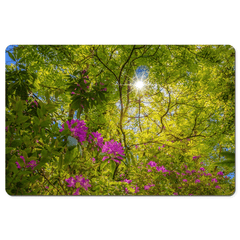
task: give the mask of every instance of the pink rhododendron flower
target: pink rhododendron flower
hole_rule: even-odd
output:
[[[34,167],[38,166],[37,165],[35,160],[31,160],[33,161],[28,162],[26,166],[28,169],[30,167],[33,171]]]
[[[145,191],[146,190],[149,190],[150,188],[150,186],[144,186]]]
[[[216,182],[217,183],[218,182],[216,178],[214,178],[213,177],[212,182]]]
[[[136,184],[135,191],[135,193],[138,193],[139,192],[139,188]]]
[[[195,183],[200,183],[200,181],[201,180],[197,179],[196,178]]]
[[[172,193],[175,195],[178,195],[178,193],[176,192]]]
[[[74,191],[73,195],[79,195],[79,192],[80,188],[77,188],[75,192]]]
[[[201,171],[205,171],[205,170],[202,166],[200,169]]]
[[[217,173],[217,175],[222,176],[223,176],[223,171],[222,173],[221,171]]]
[[[64,180],[68,183],[67,187],[75,187],[76,180],[72,177],[69,178]]]
[[[75,94],[75,92],[71,92],[71,94]]]
[[[133,181],[131,180],[126,179],[122,182],[130,183]]]
[[[91,132],[93,133],[89,134],[89,140],[88,140],[91,144],[92,142],[92,138],[95,144],[95,146],[99,146],[101,149],[103,146],[103,138],[101,134],[102,133],[95,132]]]
[[[108,158],[110,157],[108,156],[104,156],[102,160],[103,161]]]
[[[18,169],[22,168],[21,167],[18,162],[15,162],[17,166]]]
[[[20,157],[23,161],[25,164],[25,160],[23,156],[20,156]]]
[[[151,167],[156,167],[157,165],[157,163],[153,161],[151,161],[147,164]]]
[[[167,172],[169,170],[166,170],[164,166],[159,167],[161,166],[157,166],[156,169],[158,171]]]
[[[183,182],[187,182],[187,179],[183,179]]]
[[[124,152],[123,148],[121,144],[122,143],[118,143],[113,140],[109,141],[106,141],[102,148],[102,152],[104,153],[104,152],[111,155],[111,159],[116,161],[115,157],[116,158],[121,160],[122,158],[123,157],[117,155],[123,155],[123,156],[125,155]]]
[[[217,185],[218,186],[214,186],[216,187],[214,188],[221,189],[221,187]]]
[[[78,139],[79,142],[82,142],[86,140],[86,138],[88,127],[87,129],[86,124],[82,119],[81,121],[77,119],[76,120],[72,119],[71,122],[67,121],[66,120],[66,125],[67,123],[68,127],[73,134],[74,137]],[[58,131],[61,132],[64,130],[64,123],[62,126],[62,127],[63,128]],[[76,126],[72,128],[73,123],[74,124],[77,123],[77,125]]]
[[[152,170],[148,169],[148,172],[152,172]]]

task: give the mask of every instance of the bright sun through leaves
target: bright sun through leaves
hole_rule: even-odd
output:
[[[140,90],[141,89],[144,87],[144,82],[140,80],[139,80],[135,83],[135,87]]]

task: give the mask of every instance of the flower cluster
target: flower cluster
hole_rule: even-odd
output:
[[[117,143],[116,141],[112,140],[105,142],[105,143],[102,148],[102,153],[106,153],[110,155],[106,156],[104,156],[102,160],[104,161],[104,160],[109,158],[114,161],[120,164],[122,162],[119,160],[124,159],[120,156],[117,155],[125,155],[124,152],[123,148],[121,144],[122,143]]]
[[[193,156],[193,160],[196,160],[200,158],[202,156],[198,155],[200,156]]]
[[[101,148],[103,147],[103,136],[102,138],[101,133],[95,132],[91,132],[93,133],[89,134],[89,138],[88,140],[91,144],[92,142],[92,138],[95,144],[95,146],[97,146]]]
[[[26,168],[30,168],[29,167],[33,170],[37,165],[36,161],[34,160],[31,161],[26,164],[26,162],[23,156],[20,156],[20,157],[23,161]],[[21,167],[19,163],[17,162],[15,162],[17,166],[18,169],[21,169]]]
[[[77,120],[72,119],[71,122],[67,121],[66,123],[68,126],[68,127],[73,134],[73,136],[77,138],[80,141],[78,142],[82,142],[86,140],[87,132],[88,128],[86,127],[86,123],[82,120],[75,119]],[[64,130],[64,123],[62,126],[62,127],[63,128],[58,131],[61,132]],[[77,123],[76,126],[72,127],[75,123]]]
[[[75,193],[72,194],[74,195],[79,195],[80,187],[84,188],[87,191],[89,187],[91,187],[90,183],[89,185],[89,180],[84,178],[84,177],[81,176],[83,175],[75,176],[75,178],[71,177],[67,179],[64,180],[68,183],[67,187],[77,188]]]

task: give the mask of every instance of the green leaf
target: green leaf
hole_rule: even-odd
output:
[[[235,160],[235,153],[233,153],[226,151],[224,151],[220,153],[221,155],[222,156],[223,156],[229,159],[234,160]]]
[[[59,172],[62,168],[63,162],[63,157],[61,154],[59,158],[58,168]]]
[[[17,57],[17,59],[21,58],[23,49],[22,48],[18,48]]]
[[[136,162],[133,154],[132,151],[127,151],[130,153],[130,157],[132,162],[134,166],[136,166]]]
[[[108,163],[108,161],[105,161],[101,164],[100,169],[101,170],[103,170]]]
[[[23,116],[18,116],[17,120],[18,124],[20,124],[26,122],[29,118],[30,117],[26,116],[21,115]]]
[[[13,140],[12,144],[11,142],[11,147],[16,147],[21,146],[22,142],[21,140],[17,139],[18,140]]]
[[[15,149],[16,148],[10,147],[6,147],[6,154],[10,153],[11,151]]]
[[[70,136],[68,136],[67,141],[67,146],[69,150],[73,150],[78,144],[78,141],[74,138]]]
[[[235,167],[235,160],[224,160],[226,161],[218,162],[214,163],[214,165],[220,166]]]
[[[114,161],[110,161],[111,164],[110,167],[112,177],[113,177],[116,166],[116,163]]]
[[[16,61],[12,53],[9,51],[8,54],[10,58],[14,61]]]
[[[85,142],[82,142],[83,147],[86,148],[88,145],[88,141],[83,141]]]
[[[64,164],[67,165],[68,165],[72,162],[73,158],[73,151],[69,150],[67,150],[67,151],[64,158]]]
[[[48,119],[43,121],[40,123],[40,126],[46,128],[44,127],[49,127],[49,126],[51,123],[52,122]]]
[[[43,116],[42,112],[39,107],[38,109],[37,107],[37,114],[39,118],[42,118]]]
[[[23,140],[26,146],[30,145],[31,143],[30,138],[26,135],[24,135]]]
[[[79,143],[78,147],[79,145],[80,156],[82,157],[83,156],[82,151],[82,149]]]
[[[39,118],[38,118],[35,116],[33,116],[33,120],[34,124],[39,125]]]

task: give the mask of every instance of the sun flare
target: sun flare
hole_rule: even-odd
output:
[[[144,87],[144,82],[139,80],[135,83],[135,87],[140,90],[141,89]]]

